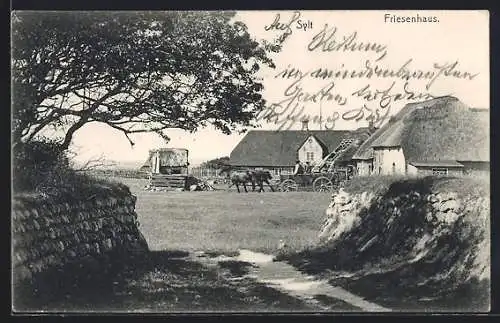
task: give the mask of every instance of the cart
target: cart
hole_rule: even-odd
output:
[[[332,192],[343,184],[352,177],[352,168],[348,167],[335,169],[333,172],[323,173],[312,173],[297,175],[280,175],[280,180],[278,184],[278,190],[284,192],[297,191],[301,190],[302,191],[327,192]]]

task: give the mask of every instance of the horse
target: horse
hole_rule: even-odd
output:
[[[270,187],[271,191],[275,191],[271,184],[269,182],[272,178],[270,171],[266,170],[253,170],[252,173],[253,176],[255,181],[259,186],[259,191],[257,192],[264,192],[263,183],[265,183]]]
[[[268,185],[273,192],[275,191],[269,181],[272,177],[271,173],[267,170],[260,169],[254,170],[247,169],[245,170],[232,170],[228,167],[226,167],[221,170],[221,174],[226,173],[229,178],[231,182],[229,186],[235,185],[240,193],[239,187],[239,183],[243,185],[245,192],[248,192],[246,185],[247,183],[251,183],[252,187],[252,191],[256,191],[255,190],[256,183],[259,187],[259,192],[264,192],[264,182]]]
[[[221,174],[226,173],[229,178],[231,182],[229,186],[229,188],[233,185],[235,185],[239,194],[240,193],[239,184],[242,184],[245,191],[245,192],[249,193],[247,189],[246,184],[250,182],[252,186],[252,191],[255,191],[255,177],[252,171],[248,170],[232,170],[228,167],[221,169],[220,175]]]

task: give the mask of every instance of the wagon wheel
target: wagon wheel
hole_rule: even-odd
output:
[[[280,191],[286,192],[293,191],[297,191],[298,189],[298,185],[294,180],[290,179],[286,179],[279,185]]]
[[[316,192],[328,192],[332,191],[333,187],[333,184],[331,180],[326,177],[322,176],[314,180],[313,185],[313,190]]]

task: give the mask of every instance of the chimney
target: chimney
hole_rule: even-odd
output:
[[[309,130],[308,127],[309,120],[307,119],[303,119],[302,122],[302,130],[308,131]]]

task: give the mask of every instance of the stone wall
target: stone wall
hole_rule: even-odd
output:
[[[59,288],[70,288],[111,272],[134,258],[144,256],[148,250],[147,242],[140,232],[135,207],[136,197],[131,194],[128,187],[119,185],[115,187],[103,187],[91,196],[80,200],[53,198],[46,196],[22,195],[14,197],[12,209],[12,272],[15,295],[18,288],[35,294],[44,291],[55,292]]]
[[[489,196],[461,196],[453,192],[430,192],[424,195],[417,191],[396,194],[389,198],[369,192],[352,194],[342,190],[332,195],[332,200],[326,211],[326,216],[319,234],[320,241],[324,243],[335,241],[354,228],[362,224],[363,219],[368,210],[379,212],[384,209],[386,223],[391,223],[409,209],[419,208],[419,213],[425,215],[424,222],[430,224],[428,228],[434,228],[429,234],[439,234],[450,228],[459,220],[465,223],[472,229],[489,230]],[[488,239],[481,242],[487,243]],[[488,232],[484,236],[489,237]]]
[[[488,282],[490,278],[490,214],[489,195],[472,190],[468,193],[448,191],[444,186],[436,190],[432,185],[423,184],[423,180],[416,179],[412,182],[402,182],[390,188],[383,194],[376,195],[369,192],[361,192],[351,193],[342,191],[335,194],[326,212],[327,216],[321,229],[320,238],[324,247],[318,249],[316,257],[329,268],[334,270],[355,272],[357,276],[380,275],[386,274],[394,281],[398,281],[402,290],[420,287],[433,288],[439,293],[455,290],[473,282]],[[312,267],[319,265],[310,261]],[[488,293],[487,287],[481,292]],[[453,184],[454,179],[448,181]]]

